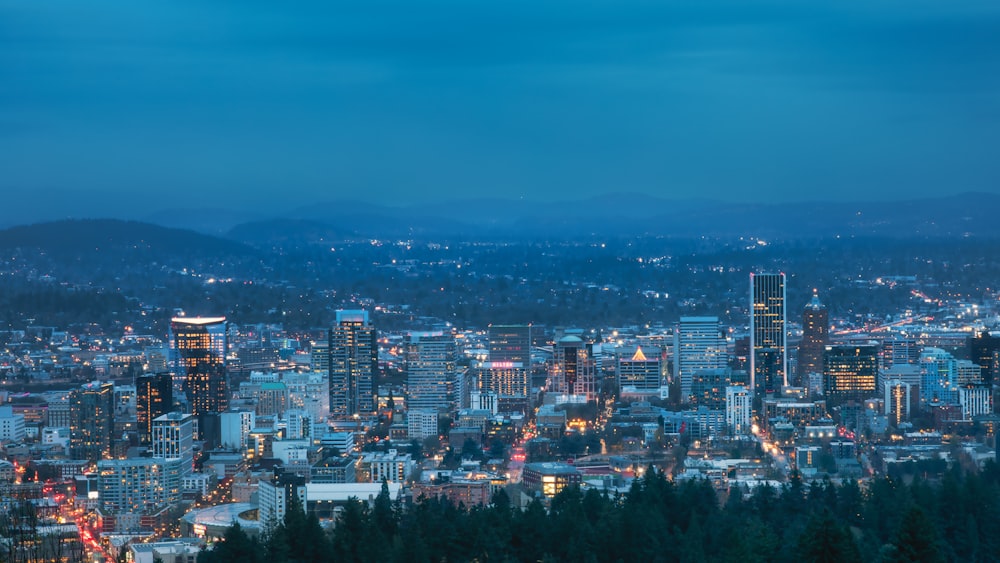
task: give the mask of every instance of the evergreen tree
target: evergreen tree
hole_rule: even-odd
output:
[[[917,506],[913,506],[905,513],[894,541],[897,552],[893,562],[898,563],[935,563],[944,561],[938,546],[937,533],[931,521],[923,510]]]

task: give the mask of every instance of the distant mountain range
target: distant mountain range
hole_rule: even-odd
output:
[[[821,202],[738,204],[704,200],[673,201],[634,193],[545,203],[503,199],[469,200],[397,207],[352,201],[320,202],[282,212],[252,214],[226,210],[168,210],[145,216],[142,222],[74,220],[0,230],[0,247],[19,246],[31,240],[85,246],[141,241],[183,240],[182,246],[209,246],[221,252],[239,252],[247,244],[258,247],[319,244],[350,238],[505,237],[520,238],[597,236],[748,237],[771,239],[823,238],[837,236],[908,238],[1000,237],[1000,194],[970,193],[931,199],[876,202]]]

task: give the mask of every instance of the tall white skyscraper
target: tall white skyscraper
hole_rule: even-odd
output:
[[[689,402],[692,391],[693,378],[698,372],[725,369],[728,363],[725,335],[721,327],[718,317],[682,317],[674,335],[674,378],[680,382],[681,402]]]
[[[751,394],[746,386],[728,386],[726,389],[726,422],[732,434],[737,435],[748,434],[751,430],[751,414],[752,398]]]

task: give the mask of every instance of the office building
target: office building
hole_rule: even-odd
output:
[[[151,514],[157,512],[168,505],[179,501],[181,494],[178,462],[152,458],[137,458],[122,460],[104,460],[97,462],[101,509],[107,513]]]
[[[878,372],[878,347],[874,345],[861,345],[855,346],[840,345],[836,346],[827,346],[824,355],[824,391],[827,402],[831,408],[853,401],[859,403],[876,395]]]
[[[227,323],[225,317],[174,317],[171,322],[171,349],[175,373],[183,379],[185,394],[192,414],[198,417],[207,413],[220,413],[226,410],[230,393],[226,369],[227,335]]]
[[[479,375],[478,391],[485,393],[492,393],[499,397],[507,399],[527,399],[530,389],[530,374],[528,368],[520,362],[505,360],[484,362],[478,371]]]
[[[616,374],[619,390],[623,392],[658,394],[662,385],[662,363],[659,348],[651,347],[644,349],[639,345],[634,350],[630,349],[621,351],[616,364]]]
[[[973,337],[969,339],[969,348],[971,360],[982,368],[982,382],[991,385],[997,380],[997,374],[1000,373],[1000,337],[993,336],[989,331],[983,331],[978,333]]]
[[[405,368],[407,379],[407,405],[410,410],[452,411],[457,409],[459,399],[456,360],[455,339],[450,333],[434,332],[414,332],[407,335],[405,343]]]
[[[114,401],[113,384],[94,382],[72,392],[70,396],[70,404],[71,456],[75,459],[85,459],[91,461],[110,458],[114,423]]]
[[[528,463],[523,467],[522,480],[525,489],[535,492],[540,492],[545,498],[550,499],[566,488],[572,486],[578,486],[582,480],[582,475],[576,467],[563,463],[553,462]]]
[[[752,396],[747,386],[728,386],[726,389],[726,422],[731,434],[735,436],[749,434],[751,430],[752,419],[751,415],[752,411]]]
[[[892,426],[897,427],[904,422],[908,422],[919,406],[919,387],[901,379],[890,379],[884,382],[884,412]]]
[[[969,360],[958,360],[951,354],[939,348],[929,347],[924,349],[920,357],[921,378],[920,387],[921,403],[926,406],[953,405],[959,405],[959,389],[969,385],[977,385],[982,383],[982,366]]]
[[[690,403],[693,379],[698,372],[705,370],[719,370],[727,367],[728,360],[725,336],[717,317],[682,317],[674,333],[674,380],[680,382],[681,402]]]
[[[800,386],[806,382],[809,373],[823,373],[823,357],[829,336],[829,318],[827,308],[821,303],[815,290],[813,296],[803,311],[802,324],[803,334],[798,350],[797,376]]]
[[[156,374],[149,374],[138,377],[136,381],[136,417],[140,442],[147,445],[150,441],[152,432],[152,420],[171,411],[173,403],[173,390],[172,379],[169,373],[163,372]]]
[[[12,406],[6,406],[0,406],[0,441],[11,443],[18,443],[24,440],[26,434],[24,414],[14,413]]]
[[[553,358],[549,370],[549,391],[565,397],[567,401],[589,401],[596,400],[596,364],[587,345],[578,336],[568,335],[558,340],[555,345]]]
[[[378,367],[378,346],[376,329],[369,321],[368,312],[363,310],[337,310],[335,325],[330,329],[329,344],[329,391],[331,416],[343,418],[355,415],[369,415],[375,411],[374,391]]]
[[[488,329],[488,349],[490,362],[508,362],[519,363],[525,368],[530,370],[531,335],[532,329],[531,325],[491,325]]]
[[[779,391],[781,386],[787,385],[788,364],[786,351],[787,331],[786,304],[786,278],[784,273],[750,273],[750,370],[751,389],[755,395],[772,395]]]
[[[221,447],[231,450],[241,450],[247,447],[249,436],[255,425],[256,416],[254,411],[248,410],[240,410],[238,411],[228,411],[220,415],[220,443]]]
[[[172,412],[153,419],[151,441],[152,457],[172,461],[176,461],[179,465],[180,475],[182,479],[189,476],[193,471],[193,445],[195,433],[196,421],[194,415]]]

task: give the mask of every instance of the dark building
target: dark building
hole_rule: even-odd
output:
[[[876,395],[876,387],[878,376],[878,347],[874,345],[850,346],[827,346],[824,355],[824,391],[829,407],[839,406],[851,401],[859,403]]]
[[[70,394],[70,440],[71,454],[74,459],[84,459],[95,462],[102,459],[111,459],[112,439],[114,427],[114,389],[111,383],[90,383]]]
[[[531,325],[494,325],[490,324],[488,332],[489,362],[506,362],[519,363],[526,368],[530,368],[531,339],[532,335]]]
[[[750,273],[750,374],[752,391],[758,396],[772,395],[780,390],[781,386],[787,385],[787,352],[786,348],[787,334],[785,273]]]
[[[183,378],[185,394],[192,414],[199,416],[208,413],[220,413],[225,411],[228,406],[229,388],[225,357],[227,348],[227,324],[224,317],[202,318],[180,318],[171,319],[171,349],[175,373]]]
[[[168,413],[172,410],[173,400],[173,392],[172,379],[169,373],[161,373],[139,376],[136,381],[136,416],[140,441],[144,444],[149,444],[151,435],[153,419]]]
[[[996,381],[996,376],[1000,371],[1000,337],[992,336],[989,331],[982,331],[974,337],[969,339],[970,360],[982,367],[982,377],[983,383],[991,385]]]
[[[336,315],[336,324],[330,329],[329,346],[329,391],[331,415],[335,417],[349,417],[356,414],[368,415],[375,411],[374,389],[378,365],[378,348],[376,328],[370,323],[367,311],[361,310],[337,310]]]
[[[802,323],[803,333],[798,352],[798,367],[797,374],[800,386],[808,383],[808,374],[812,373],[823,374],[823,356],[828,342],[829,332],[829,318],[827,309],[820,301],[815,291],[813,297],[804,309]]]

